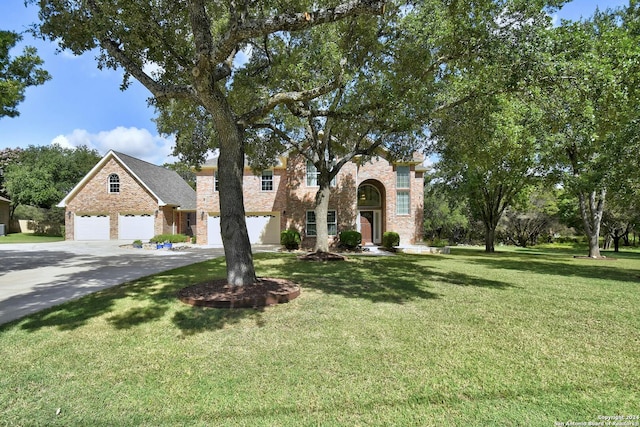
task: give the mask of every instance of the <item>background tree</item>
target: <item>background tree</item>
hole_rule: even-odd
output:
[[[279,105],[290,104],[311,99],[336,89],[341,81],[341,64],[333,64],[334,72],[319,86],[300,81],[298,88],[273,86],[267,78],[265,86],[247,82],[252,86],[231,85],[243,65],[235,60],[238,53],[269,41],[285,40],[293,33],[306,31],[318,25],[326,25],[357,16],[382,14],[383,1],[359,0],[342,3],[299,1],[282,3],[278,1],[248,2],[212,2],[203,0],[142,2],[89,0],[75,1],[42,0],[37,2],[40,7],[41,33],[77,54],[96,48],[100,49],[99,66],[125,69],[124,87],[131,76],[139,81],[153,94],[152,104],[161,109],[168,108],[186,115],[203,114],[212,117],[208,126],[214,131],[199,142],[219,148],[219,169],[221,220],[221,231],[227,265],[227,280],[230,285],[250,285],[257,282],[245,220],[242,187],[245,147],[245,133],[249,126],[268,114]],[[295,58],[286,55],[271,58],[272,61],[295,67]],[[147,73],[145,64],[155,63],[157,72]],[[241,101],[248,93],[255,95],[251,104]],[[376,20],[370,19],[370,25],[376,25]],[[182,134],[182,141],[191,136]]]
[[[634,20],[638,13],[634,5],[625,10],[598,12],[589,20],[578,22],[565,22],[553,32],[553,68],[550,72],[548,118],[550,138],[550,146],[543,151],[549,164],[556,170],[564,187],[576,196],[582,220],[582,227],[588,240],[590,257],[600,257],[599,239],[606,198],[612,184],[620,179],[620,163],[628,160],[625,155],[633,146],[633,140],[625,137],[623,132],[638,116],[638,65],[640,61],[640,44],[627,23]]]
[[[10,164],[17,161],[22,150],[21,148],[6,148],[1,150],[0,151],[0,196],[8,197],[8,192],[6,191],[5,184],[4,174],[6,170]]]
[[[539,244],[539,237],[551,242],[554,232],[560,228],[557,217],[559,210],[557,202],[557,190],[550,188],[546,185],[540,183],[524,190],[519,204],[507,209],[503,219],[503,225],[507,242],[523,247]]]
[[[97,151],[91,150],[84,146],[73,149],[63,148],[56,144],[49,146],[31,146],[21,151],[16,160],[12,161],[7,167],[4,174],[6,188],[14,207],[21,205],[26,205],[49,209],[56,206],[66,195],[95,165],[102,158]]]
[[[536,155],[541,136],[537,132],[541,115],[535,104],[524,102],[513,95],[498,95],[470,100],[449,110],[434,122],[431,128],[434,141],[432,149],[440,158],[435,166],[453,189],[467,199],[473,216],[483,222],[485,231],[485,251],[494,253],[495,231],[502,215],[507,208],[514,204],[523,191],[538,175]]]
[[[434,175],[431,176],[425,175],[424,202],[424,231],[425,239],[433,241],[447,239],[452,244],[465,242],[467,232],[469,228],[469,218],[468,205],[466,199],[460,199],[459,197],[451,196],[445,183],[438,181]]]
[[[40,67],[44,62],[37,56],[36,48],[31,47],[25,47],[21,55],[14,57],[10,57],[10,52],[22,38],[22,36],[14,32],[0,30],[0,118],[5,117],[15,117],[19,115],[17,108],[18,104],[24,100],[24,93],[27,87],[40,85],[51,78],[49,74]]]

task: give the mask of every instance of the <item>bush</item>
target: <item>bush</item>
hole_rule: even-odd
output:
[[[362,235],[360,232],[353,230],[348,230],[340,233],[339,238],[341,246],[345,247],[348,249],[354,249],[361,245],[362,241]]]
[[[280,243],[288,250],[294,250],[299,248],[301,241],[300,233],[295,230],[285,230],[281,232]]]
[[[430,246],[435,247],[444,247],[449,245],[449,243],[447,239],[446,239],[435,238],[431,240],[431,242]]]
[[[398,233],[392,231],[388,231],[383,234],[383,240],[382,238],[383,247],[390,249],[394,248],[394,247],[399,245],[400,241],[400,237]]]
[[[160,234],[162,235],[157,235],[150,239],[150,243],[162,243],[166,242],[173,243],[182,243],[191,241],[189,237],[183,234]]]

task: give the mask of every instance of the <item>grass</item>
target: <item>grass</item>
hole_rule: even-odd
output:
[[[63,241],[65,237],[57,236],[48,236],[38,235],[31,233],[12,233],[4,236],[0,236],[0,244],[25,243],[45,243]]]
[[[175,300],[175,292],[183,286],[224,274],[224,261],[217,259],[125,284],[31,316],[1,327],[0,425],[86,425],[159,426],[170,425],[263,426],[404,425],[437,426],[551,426],[555,423],[598,422],[600,416],[640,416],[640,253],[616,254],[616,260],[600,261],[573,258],[571,251],[539,249],[509,250],[490,255],[475,249],[454,249],[451,255],[368,257],[352,256],[347,263],[303,263],[286,254],[259,254],[254,257],[259,275],[291,278],[302,285],[303,294],[291,303],[259,310],[224,311],[189,307]]]

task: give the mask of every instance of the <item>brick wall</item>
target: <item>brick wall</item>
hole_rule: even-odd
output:
[[[118,239],[118,214],[154,214],[158,207],[157,200],[147,191],[116,161],[112,158],[92,177],[80,188],[72,199],[67,204],[65,218],[66,240],[74,240],[74,215],[94,215],[101,214],[110,216],[110,239]],[[119,174],[120,182],[120,193],[109,193],[108,176],[113,173]],[[164,214],[166,209],[160,211],[155,221],[156,231],[165,229],[166,218]]]

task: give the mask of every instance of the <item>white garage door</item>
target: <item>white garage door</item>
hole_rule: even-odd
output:
[[[280,222],[279,213],[275,212],[270,214],[247,214],[246,221],[250,243],[253,244],[280,244]],[[208,245],[222,245],[222,239],[220,233],[220,216],[209,216],[207,229],[208,231]]]
[[[149,240],[155,235],[154,231],[155,229],[154,225],[155,219],[153,215],[119,215],[118,222],[119,233],[117,237],[121,240],[135,240],[139,239],[145,241]]]
[[[209,216],[207,226],[207,245],[222,245],[221,231],[220,226],[220,216]]]
[[[75,216],[74,223],[74,230],[75,240],[110,240],[110,220],[109,216]]]

